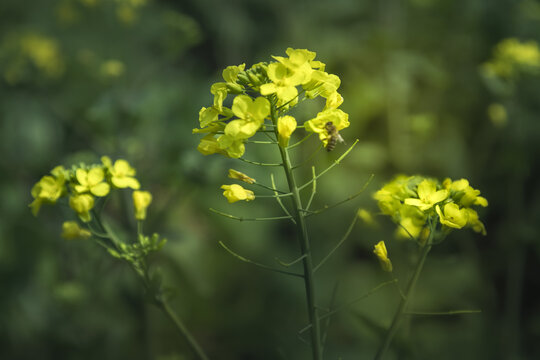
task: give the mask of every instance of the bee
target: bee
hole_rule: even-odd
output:
[[[330,121],[325,124],[325,130],[327,131],[329,138],[326,146],[326,150],[329,152],[333,150],[338,142],[340,143],[344,142],[344,140],[337,129],[333,122]]]

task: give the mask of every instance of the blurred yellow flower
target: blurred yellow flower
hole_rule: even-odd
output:
[[[446,199],[449,195],[448,190],[444,189],[436,191],[437,186],[435,182],[428,179],[424,179],[418,186],[417,190],[418,198],[408,198],[404,200],[404,204],[415,206],[419,208],[423,211],[431,209],[435,204],[440,202]]]
[[[91,221],[90,211],[94,206],[94,199],[91,195],[87,194],[82,194],[80,195],[75,195],[70,197],[69,202],[70,207],[77,213],[79,217],[83,222],[87,222]]]
[[[62,228],[62,232],[61,236],[66,240],[81,239],[87,239],[91,237],[91,232],[87,230],[80,227],[76,221],[68,221],[63,223]]]
[[[113,185],[118,188],[126,188],[128,187],[136,190],[140,188],[140,184],[138,180],[134,177],[136,173],[135,169],[133,169],[127,161],[122,159],[117,159],[113,165],[110,157],[104,156],[101,159],[103,164],[108,170],[111,176],[110,180]]]
[[[142,220],[146,219],[146,211],[152,200],[152,196],[150,192],[146,191],[141,191],[135,190],[132,195],[133,199],[133,202],[135,210],[135,218],[138,220]]]
[[[100,167],[96,168],[93,168],[87,171],[83,169],[77,169],[75,173],[76,178],[79,183],[78,185],[74,185],[74,190],[78,193],[82,193],[89,192],[94,195],[99,197],[105,196],[109,193],[110,187],[109,183],[103,182],[105,175],[103,169]]]
[[[436,211],[442,224],[451,228],[461,229],[467,224],[468,218],[468,212],[464,209],[460,209],[456,203],[448,203],[444,205],[444,206],[442,211],[439,205],[436,206]]]
[[[387,250],[384,241],[381,241],[375,245],[374,248],[373,252],[378,258],[381,266],[383,270],[388,272],[392,272],[393,269],[392,264],[389,258],[388,257]]]
[[[233,203],[242,200],[246,201],[250,201],[255,199],[254,193],[252,191],[244,189],[241,185],[233,184],[231,185],[222,185],[220,188],[226,190],[222,193],[227,199],[229,203]]]

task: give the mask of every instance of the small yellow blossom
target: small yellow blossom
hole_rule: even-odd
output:
[[[383,270],[388,272],[392,272],[393,269],[392,264],[389,258],[388,257],[387,250],[384,241],[381,241],[375,245],[373,253],[378,257],[380,263]]]
[[[104,171],[101,167],[97,167],[89,170],[77,169],[75,173],[77,179],[79,183],[78,185],[74,185],[74,190],[78,193],[82,193],[89,192],[94,195],[99,197],[105,196],[109,193],[110,189],[110,185],[103,181],[105,177]]]
[[[233,184],[231,185],[222,185],[221,188],[225,190],[223,194],[227,199],[229,203],[233,203],[241,200],[250,201],[255,199],[254,193],[252,191],[244,189],[241,185]]]
[[[288,115],[278,118],[277,123],[277,128],[279,137],[278,141],[280,146],[284,147],[288,146],[289,140],[292,134],[295,130],[297,126],[297,122],[295,118],[291,116]]]
[[[233,169],[229,169],[228,176],[229,178],[239,180],[245,182],[249,184],[253,184],[257,181],[256,180],[243,173]]]
[[[439,205],[436,206],[436,211],[442,224],[451,228],[460,229],[464,227],[467,223],[468,219],[468,212],[464,209],[460,209],[458,205],[454,203],[448,203],[444,205],[444,206],[442,211]]]
[[[370,226],[377,224],[376,223],[371,213],[367,210],[363,209],[359,209],[357,212],[358,217],[367,225],[371,225]]]
[[[339,109],[328,109],[321,112],[319,112],[315,118],[305,122],[305,129],[310,132],[317,133],[324,146],[326,147],[331,136],[328,132],[326,125],[330,121],[335,127],[337,131],[339,131],[349,126],[350,124],[348,120],[348,114]]]
[[[94,199],[91,195],[87,194],[81,194],[79,195],[75,195],[70,197],[69,202],[70,207],[77,213],[80,219],[84,222],[89,222],[91,219],[90,211],[94,206]]]
[[[122,159],[116,160],[113,166],[109,157],[103,156],[101,159],[103,163],[108,170],[111,176],[111,182],[115,187],[120,188],[126,188],[128,187],[136,190],[140,188],[140,184],[138,180],[134,177],[136,173],[135,169],[133,169],[127,161]]]
[[[265,97],[259,97],[253,100],[247,95],[238,95],[233,99],[232,112],[239,118],[231,121],[225,126],[224,133],[234,140],[246,139],[254,135],[259,128],[263,125],[265,119],[270,113],[270,103]]]
[[[77,222],[73,221],[68,221],[63,223],[62,228],[62,232],[61,236],[66,240],[81,239],[87,239],[92,236],[91,232],[87,230],[80,227]]]
[[[414,198],[409,198],[405,199],[404,203],[408,205],[417,206],[420,210],[425,211],[431,209],[435,204],[440,202],[446,199],[449,195],[448,190],[444,189],[436,191],[436,184],[433,180],[424,179],[418,186],[417,191],[418,195],[418,199]]]
[[[479,220],[478,213],[473,209],[467,208],[463,209],[466,211],[467,215],[467,226],[472,228],[474,232],[480,233],[485,236],[487,233],[485,227],[485,225]]]
[[[29,206],[31,209],[34,216],[37,216],[41,206],[44,203],[54,204],[65,192],[65,179],[64,168],[60,166],[54,168],[51,172],[53,176],[46,175],[41,178],[39,182],[34,185],[31,191],[34,201]]]
[[[133,199],[133,202],[135,210],[135,218],[138,220],[142,220],[146,219],[147,208],[150,204],[152,200],[152,196],[150,192],[146,191],[141,191],[135,190],[132,195]]]

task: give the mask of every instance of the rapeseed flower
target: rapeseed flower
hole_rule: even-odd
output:
[[[227,199],[229,203],[233,203],[242,200],[246,201],[250,201],[255,199],[254,193],[252,191],[245,189],[241,186],[236,184],[230,185],[222,185],[221,188],[225,190],[223,194]]]

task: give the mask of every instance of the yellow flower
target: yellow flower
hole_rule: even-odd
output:
[[[60,166],[54,168],[51,172],[54,176],[43,176],[38,183],[33,186],[31,193],[35,200],[29,205],[34,216],[37,216],[40,208],[43,203],[47,203],[54,204],[65,192],[65,179],[64,168]]]
[[[88,171],[83,169],[77,169],[75,173],[77,179],[79,183],[78,185],[74,185],[74,190],[78,193],[82,193],[89,192],[96,196],[104,196],[108,194],[110,190],[110,184],[103,182],[105,175],[103,169],[99,167],[100,168],[93,168]]]
[[[358,217],[367,225],[371,226],[376,225],[376,223],[371,213],[368,211],[364,209],[359,209],[357,212]]]
[[[331,95],[336,92],[339,87],[341,82],[340,78],[336,75],[327,73],[319,70],[314,70],[311,75],[311,80],[306,84],[302,86],[306,91],[306,98],[314,98],[320,96],[327,98]]]
[[[460,229],[464,227],[467,223],[468,219],[468,211],[465,209],[460,209],[456,203],[448,203],[444,205],[442,212],[439,205],[436,206],[436,211],[439,216],[440,223],[444,225],[451,228]]]
[[[270,103],[265,97],[259,97],[253,100],[247,95],[238,95],[233,99],[232,111],[238,119],[230,121],[226,126],[224,130],[225,134],[235,140],[246,139],[254,135],[259,128],[263,125],[265,119],[270,113]]]
[[[326,98],[326,102],[325,106],[323,110],[332,109],[337,109],[343,102],[344,101],[342,96],[336,91],[335,92],[331,94]]]
[[[91,237],[91,232],[85,229],[80,228],[77,222],[73,221],[63,222],[62,228],[62,232],[61,236],[66,240],[81,239],[87,239]]]
[[[233,184],[231,185],[222,185],[221,188],[225,190],[223,194],[227,199],[229,203],[233,203],[241,200],[250,201],[255,199],[254,193],[252,191],[244,189],[241,185]]]
[[[478,214],[475,210],[468,208],[463,209],[466,211],[467,215],[467,226],[472,228],[474,232],[480,233],[485,236],[487,233],[484,225],[479,219]]]
[[[294,117],[286,115],[277,119],[277,128],[279,137],[278,141],[280,146],[284,147],[288,146],[289,140],[292,134],[295,130],[297,126],[297,123]]]
[[[89,212],[93,208],[94,204],[94,199],[91,195],[87,194],[82,194],[80,195],[75,195],[70,197],[69,202],[70,207],[77,213],[79,217],[83,222],[87,222],[91,221],[91,216]]]
[[[378,257],[380,263],[383,270],[388,272],[392,272],[393,269],[392,264],[389,258],[388,257],[387,250],[384,241],[381,241],[375,245],[373,253]]]
[[[135,190],[132,195],[133,199],[133,202],[135,210],[135,218],[138,220],[142,220],[146,219],[146,211],[152,200],[152,196],[150,192],[146,191],[141,191]]]
[[[337,131],[339,131],[349,126],[350,124],[348,120],[348,114],[339,109],[329,109],[319,112],[315,118],[305,122],[305,129],[310,132],[317,133],[325,148],[330,138],[326,125],[328,122],[332,122],[333,126],[335,126]]]
[[[128,187],[136,190],[140,188],[140,184],[136,178],[134,177],[136,173],[135,169],[133,169],[127,161],[122,159],[116,160],[113,166],[109,157],[103,156],[101,159],[103,163],[108,170],[111,176],[111,182],[115,187],[120,188],[126,188]]]
[[[256,182],[256,180],[243,173],[233,169],[229,169],[228,176],[229,178],[239,180],[245,182],[249,184],[252,184]]]
[[[431,180],[425,179],[419,184],[417,189],[418,199],[414,198],[408,198],[404,200],[405,204],[419,207],[423,211],[431,209],[435,204],[440,202],[444,200],[448,197],[449,193],[447,189],[443,189],[438,191],[436,189],[436,183]]]

